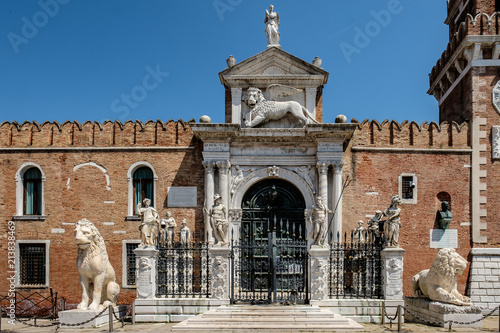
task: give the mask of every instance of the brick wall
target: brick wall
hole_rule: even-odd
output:
[[[44,184],[46,221],[16,221],[16,240],[50,240],[49,258],[50,262],[50,286],[70,303],[79,303],[80,290],[76,268],[77,249],[73,240],[73,225],[62,224],[76,222],[85,217],[95,224],[104,238],[111,263],[115,270],[118,283],[122,286],[122,239],[140,239],[139,221],[126,221],[128,202],[127,170],[136,162],[143,161],[152,164],[158,177],[156,189],[157,202],[155,206],[162,219],[169,210],[179,225],[183,218],[187,219],[188,225],[197,237],[203,223],[202,211],[204,187],[204,171],[202,166],[201,145],[193,136],[190,125],[181,121],[164,123],[160,121],[143,123],[137,122],[116,123],[108,122],[102,124],[86,122],[82,124],[67,122],[63,124],[46,123],[39,125],[35,123],[14,124],[4,123],[0,126],[0,148],[41,148],[32,150],[0,150],[0,161],[2,175],[0,179],[0,222],[4,231],[1,236],[6,238],[7,224],[16,213],[16,191],[15,174],[24,162],[34,162],[40,165],[46,177]],[[197,186],[198,206],[194,208],[167,208],[167,192],[169,186]],[[3,259],[0,263],[0,291],[8,291],[7,276],[7,261]],[[119,303],[128,303],[135,298],[135,289],[122,290]],[[109,185],[102,170],[92,166],[84,166],[74,171],[75,165],[91,162],[104,168],[109,176]],[[7,258],[7,240],[0,242],[0,257]],[[51,233],[54,228],[64,228],[64,233]],[[104,225],[104,222],[114,222],[114,225]],[[125,151],[117,147],[128,147]],[[73,147],[82,149],[68,150]],[[107,184],[112,189],[106,190]]]
[[[343,229],[348,232],[356,227],[359,220],[367,221],[378,209],[382,211],[390,205],[391,196],[399,193],[399,176],[403,173],[413,173],[417,178],[417,204],[401,204],[401,219],[400,246],[406,250],[403,281],[405,296],[411,295],[411,278],[421,270],[430,268],[438,249],[430,249],[429,230],[438,228],[435,217],[441,203],[437,196],[439,192],[447,192],[451,197],[451,209],[454,217],[449,229],[458,229],[458,252],[467,259],[471,247],[470,238],[470,174],[471,154],[462,150],[470,149],[468,142],[468,127],[466,123],[459,125],[455,123],[426,124],[388,122],[362,121],[359,125],[345,154],[343,171],[344,177],[349,176],[353,180],[344,193],[343,208]],[[459,290],[464,293],[468,272],[459,278]]]

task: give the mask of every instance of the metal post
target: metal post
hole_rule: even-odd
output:
[[[135,300],[134,300],[131,305],[132,307],[132,324],[135,325]]]
[[[109,327],[108,332],[112,333],[113,331],[113,310],[112,305],[109,305],[108,309],[109,315]]]
[[[61,310],[64,311],[65,311],[65,305],[66,301],[67,300],[63,299],[61,301]]]
[[[402,318],[402,310],[401,305],[398,305],[397,311],[398,323],[398,332],[401,332]]]
[[[382,316],[381,320],[381,324],[384,325],[385,323],[385,303],[386,302],[382,301],[382,309],[381,318]]]

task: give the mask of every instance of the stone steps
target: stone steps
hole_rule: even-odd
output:
[[[356,332],[364,330],[363,327],[354,321],[317,306],[292,306],[270,305],[229,305],[212,309],[202,314],[188,319],[172,327],[173,332],[258,332],[288,332],[292,331],[303,332],[324,332],[347,331]]]

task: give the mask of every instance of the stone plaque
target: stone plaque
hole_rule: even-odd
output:
[[[228,152],[229,150],[229,144],[227,143],[204,143],[204,151],[215,152]]]
[[[318,143],[318,151],[321,152],[343,152],[343,144],[341,143]]]
[[[458,248],[458,229],[448,229],[444,230],[440,229],[430,229],[430,248]]]
[[[168,207],[197,207],[197,187],[168,187]]]

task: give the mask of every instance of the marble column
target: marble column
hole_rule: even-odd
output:
[[[219,191],[222,199],[222,203],[228,210],[229,204],[229,183],[228,181],[230,164],[229,161],[225,160],[226,161],[218,161],[217,164],[219,172]]]
[[[324,204],[328,204],[328,164],[324,161],[318,161],[317,166],[319,174],[319,188],[318,195],[321,196]]]
[[[343,164],[344,163],[340,162],[333,165],[334,177],[334,193],[332,205],[332,209],[336,209],[333,219],[333,225],[331,229],[334,235],[334,241],[339,241],[338,235],[340,235],[340,239],[342,239],[342,185],[343,187],[342,170]]]
[[[205,204],[204,219],[205,223],[204,230],[206,239],[210,244],[214,244],[214,239],[208,213],[214,203],[213,197],[214,197],[214,163],[212,162],[203,162],[205,169]]]

